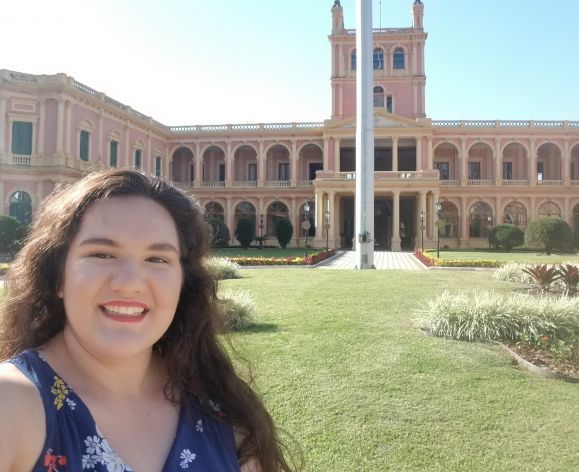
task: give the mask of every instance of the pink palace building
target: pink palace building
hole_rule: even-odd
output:
[[[167,126],[64,74],[34,75],[0,69],[0,211],[27,223],[43,198],[56,186],[74,181],[94,170],[109,167],[133,167],[171,179],[181,188],[196,195],[209,214],[224,221],[233,235],[237,220],[246,216],[263,225],[263,235],[273,236],[276,219],[289,218],[294,227],[293,246],[304,245],[303,221],[313,222],[309,233],[313,246],[351,248],[354,234],[355,144],[355,87],[356,65],[355,30],[345,29],[340,1],[335,0],[331,10],[332,26],[330,35],[332,112],[328,120],[317,123],[266,123],[184,126]],[[375,191],[375,250],[408,250],[421,245],[421,217],[423,213],[425,247],[436,245],[438,212],[442,247],[484,247],[489,228],[504,221],[524,228],[532,219],[546,215],[560,216],[579,233],[579,121],[530,121],[432,120],[426,116],[424,54],[423,3],[412,1],[412,27],[374,29]]]

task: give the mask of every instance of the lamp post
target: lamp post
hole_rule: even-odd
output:
[[[491,240],[492,222],[492,217],[493,216],[489,215],[487,217],[487,237],[489,244],[489,251],[491,248]]]
[[[309,215],[310,207],[308,201],[304,206],[304,221],[302,225],[303,228],[305,232],[304,258],[305,257],[307,257],[307,247],[308,233],[311,225],[309,221]]]
[[[324,228],[325,226],[326,236],[326,250],[329,250],[329,234],[330,224],[329,222],[330,214],[329,210],[326,210],[324,214],[325,221]]]
[[[260,214],[259,217],[259,228],[260,232],[259,245],[259,249],[262,249],[263,247],[263,230],[264,226],[263,221],[263,214]]]
[[[437,259],[439,259],[440,239],[440,215],[442,208],[440,201],[435,201],[435,206],[437,214],[437,220],[436,224],[437,230]]]
[[[420,226],[421,232],[421,251],[424,252],[424,240],[425,220],[425,210],[421,208],[419,218],[420,218],[421,228]]]

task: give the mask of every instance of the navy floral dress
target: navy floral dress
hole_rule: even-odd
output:
[[[106,439],[100,432],[88,408],[76,394],[50,366],[36,350],[30,350],[22,353],[10,361],[30,379],[38,389],[43,401],[46,417],[46,438],[42,453],[34,467],[32,472],[55,472],[87,470],[93,472],[126,472],[133,471],[111,447]],[[232,427],[208,414],[196,401],[191,408],[181,408],[180,416],[176,435],[162,471],[240,472],[240,468],[236,455],[235,439]],[[210,407],[219,415],[220,409],[218,404],[210,402]]]

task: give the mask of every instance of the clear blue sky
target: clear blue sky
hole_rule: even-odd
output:
[[[320,121],[330,117],[330,51],[327,36],[331,30],[331,0],[98,0],[5,1],[2,6],[2,40],[0,68],[40,74],[62,72],[168,125],[293,121]],[[579,43],[577,30],[579,0],[424,0],[425,28],[429,35],[426,48],[426,114],[433,119],[579,119]],[[381,27],[411,27],[411,0],[382,0]],[[346,28],[355,28],[355,0],[342,0]],[[379,0],[373,0],[374,27],[380,26]]]

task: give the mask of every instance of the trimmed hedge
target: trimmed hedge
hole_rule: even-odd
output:
[[[268,266],[281,265],[294,265],[298,266],[309,265],[314,265],[336,254],[335,248],[328,251],[320,251],[312,254],[306,257],[297,257],[293,256],[281,257],[243,257],[245,256],[230,257],[229,259],[233,262],[241,266],[257,266],[264,265]]]
[[[505,264],[505,261],[489,260],[446,260],[437,258],[430,252],[436,250],[427,250],[423,253],[417,249],[414,254],[422,263],[428,267],[434,266],[439,267],[450,267],[483,268],[498,268]]]

